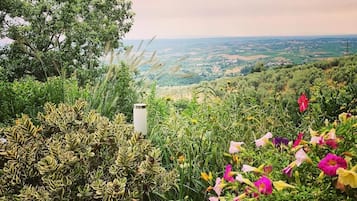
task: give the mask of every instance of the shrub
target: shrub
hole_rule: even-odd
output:
[[[80,98],[86,98],[88,94],[87,90],[79,87],[76,80],[72,78],[70,79],[64,79],[60,77],[51,77],[45,82],[39,82],[30,77],[29,77],[10,83],[11,82],[0,81],[0,106],[3,108],[0,112],[0,123],[5,124],[10,123],[15,118],[21,116],[21,114],[27,114],[31,117],[36,117],[37,113],[43,111],[43,107],[46,102],[50,102],[58,104],[64,102],[69,103],[73,103]]]
[[[147,200],[168,190],[175,183],[175,172],[169,172],[160,166],[160,151],[139,133],[133,132],[133,126],[125,123],[125,117],[121,114],[115,116],[113,122],[93,111],[87,111],[85,102],[77,101],[73,107],[62,103],[57,108],[54,104],[46,103],[44,113],[40,113],[36,119],[41,123],[37,127],[29,117],[25,115],[16,120],[16,124],[2,129],[0,135],[6,137],[0,143],[0,200],[132,200],[136,199]]]

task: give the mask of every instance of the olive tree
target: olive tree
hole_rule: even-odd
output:
[[[118,48],[122,45],[120,41],[130,29],[133,23],[133,19],[132,2],[127,0],[0,0],[0,39],[5,39],[13,41],[8,45],[0,45],[0,65],[5,69],[7,77],[10,81],[30,74],[40,80],[46,80],[47,77],[61,74],[63,72],[71,73],[78,69],[87,69],[92,70],[99,66],[99,59],[104,53],[107,48]]]

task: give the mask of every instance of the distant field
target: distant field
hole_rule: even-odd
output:
[[[159,72],[161,76],[157,76],[158,71],[149,71],[148,65],[141,68],[141,76],[157,81],[159,86],[178,86],[187,85],[229,76],[234,76],[242,74],[246,74],[255,66],[257,62],[263,63],[266,68],[271,68],[283,66],[300,64],[329,59],[349,54],[357,54],[357,35],[351,36],[327,36],[285,37],[256,37],[222,38],[190,39],[156,39],[150,44],[145,47],[145,51],[149,56],[152,52],[156,52],[156,57],[163,65]],[[126,45],[138,46],[141,41],[125,41]]]

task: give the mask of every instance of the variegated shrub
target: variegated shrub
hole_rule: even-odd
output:
[[[74,106],[62,104],[56,106],[52,104],[45,104],[45,113],[40,113],[37,119],[33,120],[24,115],[11,127],[3,128],[0,133],[4,139],[0,142],[0,200],[145,200],[153,194],[160,194],[170,189],[175,183],[175,172],[166,170],[160,165],[161,153],[157,148],[153,147],[150,141],[146,139],[139,133],[134,132],[132,125],[125,123],[125,117],[119,113],[112,122],[93,111],[88,111],[85,102],[78,101]],[[34,122],[38,122],[36,126]]]

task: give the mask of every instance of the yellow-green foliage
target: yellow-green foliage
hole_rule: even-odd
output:
[[[28,116],[24,116],[16,121],[15,125],[2,129],[0,133],[6,140],[0,141],[0,200],[128,200],[141,199],[153,193],[159,193],[169,190],[175,181],[175,172],[168,172],[162,167],[160,162],[161,154],[159,150],[153,147],[151,143],[140,134],[133,131],[133,126],[125,123],[125,117],[119,113],[112,122],[93,111],[87,111],[85,102],[77,101],[74,106],[59,104],[57,108],[54,104],[46,104],[44,114],[40,113],[37,118],[40,123],[37,127]]]

